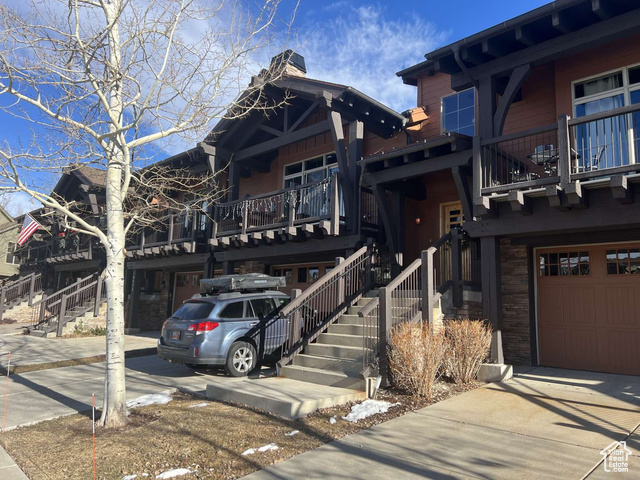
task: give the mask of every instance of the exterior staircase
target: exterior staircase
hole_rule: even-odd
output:
[[[370,290],[365,297],[358,299],[346,312],[339,316],[337,320],[329,325],[326,333],[322,333],[318,336],[317,341],[306,346],[301,354],[296,355],[292,363],[281,368],[280,375],[284,377],[323,385],[360,390],[365,390],[365,381],[362,375],[363,365],[363,350],[366,346],[365,328],[362,317],[358,316],[358,312],[369,302],[371,297],[377,295],[377,290]]]
[[[32,273],[28,275],[20,277],[13,281],[5,283],[0,289],[0,321],[11,310],[22,307],[26,304],[30,306],[37,301],[42,292],[42,278],[40,273]]]
[[[106,300],[106,288],[104,288],[104,279],[94,274],[80,280],[50,295],[43,295],[40,301],[34,304],[33,315],[33,325],[30,329],[30,335],[44,337],[61,336],[69,331],[76,320],[87,315],[97,316],[101,306]]]

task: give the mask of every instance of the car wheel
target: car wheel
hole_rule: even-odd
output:
[[[240,341],[232,344],[232,345],[228,352],[225,367],[227,373],[232,376],[237,377],[247,376],[256,366],[256,352],[254,347],[249,342]]]

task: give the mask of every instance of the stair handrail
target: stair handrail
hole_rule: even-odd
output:
[[[67,323],[82,315],[92,310],[94,311],[94,316],[97,316],[99,306],[102,302],[102,296],[104,279],[100,276],[96,276],[95,280],[69,293],[63,294],[60,301],[60,309],[57,327],[57,336],[62,336],[64,327]],[[83,305],[80,311],[76,311],[74,315],[67,317],[67,313],[74,307],[79,305]]]
[[[460,228],[454,228],[435,242],[431,247],[422,251],[420,257],[415,260],[385,287],[380,288],[378,295],[369,300],[358,313],[363,323],[363,366],[362,373],[364,377],[371,376],[376,370],[383,376],[388,376],[388,368],[386,356],[380,354],[387,351],[391,330],[400,323],[422,321],[435,328],[434,307],[443,294],[453,288],[454,304],[462,301],[462,287],[464,283],[462,277],[462,243],[466,235]],[[450,278],[446,280],[437,281],[435,254],[443,252],[451,252],[451,258],[447,265],[451,270],[450,275],[440,275],[441,279]],[[377,334],[377,341],[371,339],[373,333]]]
[[[91,279],[97,276],[97,274],[91,274],[62,289],[61,289],[50,295],[43,294],[41,299],[32,305],[32,325],[40,324],[50,320],[60,313],[60,306],[63,295],[68,295],[74,290],[91,283]],[[49,315],[46,314],[48,310]]]
[[[269,338],[275,335],[283,340],[280,360],[277,366],[282,367],[292,362],[294,358],[304,347],[315,339],[371,286],[372,277],[371,266],[376,247],[372,245],[365,245],[346,259],[337,257],[335,268],[321,277],[311,286],[303,292],[297,291],[293,292],[292,299],[279,313],[262,325],[260,339]],[[272,329],[268,336],[266,333],[268,329]]]
[[[25,276],[17,279],[2,286],[0,290],[0,321],[2,320],[4,312],[11,306],[13,302],[27,300],[29,306],[32,306],[34,298],[38,293],[42,291],[42,277],[40,273],[33,272]]]

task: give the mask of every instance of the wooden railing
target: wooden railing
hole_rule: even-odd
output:
[[[212,238],[216,238],[278,228],[291,228],[303,224],[326,222],[325,228],[329,234],[337,234],[339,230],[340,212],[340,189],[337,175],[333,173],[331,177],[318,182],[306,184],[265,194],[257,195],[241,200],[216,205],[214,215],[214,222]]]
[[[297,354],[307,345],[313,341],[322,333],[351,305],[361,297],[372,285],[372,265],[375,260],[376,247],[372,244],[363,247],[346,259],[337,258],[335,267],[303,292],[297,289],[293,289],[291,302],[256,327],[250,334],[256,341],[260,355],[270,346],[262,344],[267,339],[281,339],[276,343],[280,348],[280,360],[277,364],[281,367],[291,363]]]
[[[2,286],[0,290],[0,321],[2,321],[4,312],[9,308],[24,301],[28,301],[28,305],[32,306],[35,296],[42,292],[42,277],[40,273],[33,273]]]
[[[45,262],[49,258],[51,257],[52,251],[52,244],[48,242],[48,244],[31,247],[21,247],[15,252],[19,259],[19,263],[22,265],[37,264],[41,262]]]
[[[76,233],[56,238],[53,242],[51,253],[51,258],[67,255],[77,255],[86,252],[90,254],[88,256],[91,260],[91,255],[93,243],[93,237],[89,235]]]
[[[63,294],[60,299],[60,305],[57,324],[57,336],[62,336],[65,325],[76,318],[85,313],[93,310],[93,315],[97,317],[101,305],[106,299],[106,290],[103,278],[96,276],[92,282]]]
[[[83,298],[82,292],[93,291],[96,296],[94,308],[99,308],[99,303],[106,293],[102,287],[103,281],[98,275],[92,274],[50,295],[43,294],[42,298],[37,302],[33,304],[32,315],[32,326],[38,326],[51,323],[54,319],[58,319],[58,330],[60,335],[65,323],[79,316],[70,316],[70,305],[76,304],[74,299]]]
[[[370,376],[376,369],[384,378],[389,375],[386,356],[391,331],[400,323],[422,321],[433,327],[435,320],[434,308],[441,297],[447,290],[452,290],[452,304],[457,307],[463,304],[463,286],[479,286],[479,258],[476,258],[477,250],[472,249],[472,241],[461,229],[454,229],[449,233],[444,235],[428,249],[421,252],[421,256],[412,263],[387,285],[379,289],[379,293],[363,306],[358,313],[363,322],[363,376]],[[444,258],[449,258],[445,263]]]
[[[488,195],[516,190],[523,190],[557,184],[562,187],[572,182],[616,175],[640,172],[640,103],[572,119],[566,115],[559,116],[557,123],[490,139],[478,139],[474,141],[474,172],[477,194]]]
[[[188,242],[196,242],[200,240],[205,241],[204,237],[199,238],[205,234],[202,228],[202,218],[204,214],[195,210],[189,213],[171,214],[154,226],[150,227],[146,227],[141,231],[133,235],[127,242],[127,250],[131,251],[136,250],[141,250],[148,247],[153,247]]]

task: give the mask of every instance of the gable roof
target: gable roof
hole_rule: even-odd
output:
[[[638,0],[557,0],[450,44],[425,54],[427,60],[397,72],[405,84],[417,86],[418,75],[431,75],[437,71],[453,75],[505,56],[516,53],[527,48],[605,21],[610,18],[623,15],[639,8]],[[612,32],[612,37],[627,35],[624,31]],[[586,34],[583,42],[587,43],[589,38]]]

